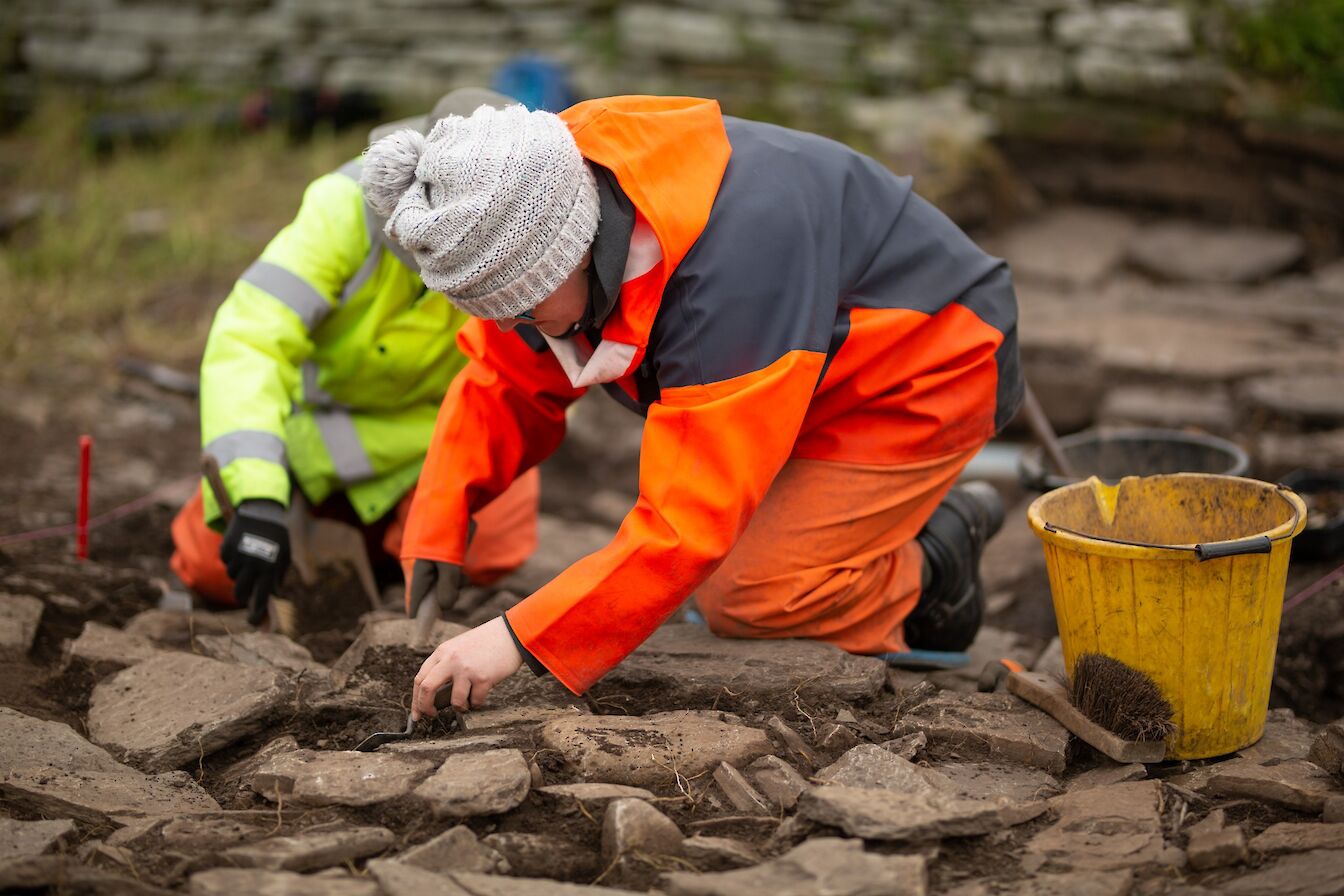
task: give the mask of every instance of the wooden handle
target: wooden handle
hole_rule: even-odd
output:
[[[209,453],[204,453],[201,459],[201,469],[204,477],[209,485],[226,524],[230,522],[235,514],[235,510],[221,476],[220,469],[217,459]]]

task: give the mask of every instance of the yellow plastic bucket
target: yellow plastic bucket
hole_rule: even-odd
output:
[[[1306,509],[1301,498],[1286,488],[1242,477],[1184,473],[1123,479],[1114,487],[1093,478],[1043,494],[1028,507],[1029,523],[1044,543],[1050,586],[1068,674],[1080,654],[1091,652],[1109,655],[1150,675],[1174,708],[1177,730],[1167,742],[1167,759],[1198,759],[1225,754],[1253,744],[1262,736],[1268,705],[1291,541],[1305,526]]]

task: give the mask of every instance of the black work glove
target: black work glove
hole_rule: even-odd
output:
[[[416,559],[412,563],[410,576],[407,585],[406,610],[409,617],[416,618],[422,602],[431,594],[442,613],[452,608],[457,601],[464,579],[462,569],[459,565],[446,562]]]
[[[234,585],[234,595],[237,606],[248,608],[248,624],[255,626],[260,624],[266,615],[269,597],[278,587],[290,563],[290,547],[284,507],[277,502],[269,500],[246,500],[241,503],[226,530],[220,556]]]

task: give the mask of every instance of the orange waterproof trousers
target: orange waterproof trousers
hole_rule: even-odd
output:
[[[807,638],[829,643],[855,654],[874,654],[908,649],[903,637],[903,622],[920,600],[923,551],[914,539],[980,446],[971,450],[899,466],[878,466],[796,458],[785,463],[737,544],[719,568],[695,593],[696,601],[711,630],[720,636],[743,638]]]
[[[477,527],[465,559],[466,572],[474,584],[490,584],[520,566],[536,549],[540,479],[538,470],[532,469],[517,479],[506,491],[474,516]],[[172,523],[171,532],[175,549],[170,562],[171,567],[186,586],[209,603],[234,607],[233,585],[219,556],[222,536],[205,525],[202,498],[199,489],[179,512]],[[413,488],[388,517],[373,526],[384,529],[377,541],[382,551],[398,564],[404,526],[414,494]]]

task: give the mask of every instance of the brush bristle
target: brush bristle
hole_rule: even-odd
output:
[[[1153,680],[1146,674],[1114,658],[1099,654],[1088,653],[1078,656],[1070,687],[1070,696],[1076,708],[1092,721],[1126,740],[1140,742],[1162,741],[1175,732],[1173,709]]]

